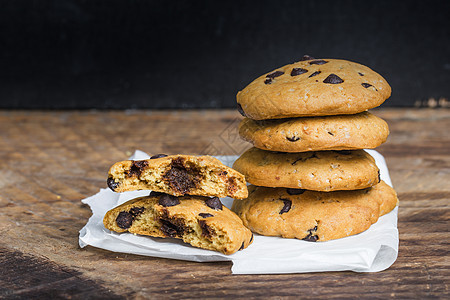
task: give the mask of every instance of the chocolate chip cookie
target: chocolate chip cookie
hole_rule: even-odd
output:
[[[363,150],[317,151],[294,153],[274,152],[262,150],[253,147],[242,154],[234,163],[233,168],[245,175],[246,180],[250,183],[258,186],[273,187],[299,188],[303,189],[321,191],[348,190],[362,189],[375,185],[380,181],[379,170],[375,163],[375,160],[368,153]]]
[[[228,255],[245,248],[252,242],[253,236],[249,229],[245,227],[239,217],[223,205],[217,197],[209,198],[210,197],[193,196],[177,197],[166,194],[153,192],[150,196],[133,199],[107,212],[103,220],[104,226],[108,229],[119,233],[126,232],[156,237],[181,239],[193,246],[205,249],[218,251]]]
[[[346,114],[355,114],[381,105],[391,95],[391,88],[383,77],[369,68],[360,64],[344,60],[334,59],[315,59],[306,55],[301,61],[281,67],[257,78],[241,91],[237,95],[238,110],[246,117],[257,120],[310,116],[316,116]]]
[[[107,183],[110,188],[114,191],[119,192],[138,190],[150,190],[158,192],[162,192],[176,196],[189,195],[209,196],[224,197],[228,196],[237,199],[242,199],[247,197],[248,193],[244,176],[231,168],[224,165],[218,160],[210,156],[170,155],[156,155],[149,159],[134,161],[130,160],[118,162],[110,168]]]
[[[331,240],[357,234],[366,230],[377,221],[379,217],[393,210],[398,203],[397,195],[391,187],[382,182],[370,188],[360,190],[348,191],[321,192],[298,189],[272,188],[249,186],[249,197],[241,201],[234,201],[232,209],[242,219],[245,226],[255,233],[268,236],[280,236],[286,238],[295,238],[313,242]]]
[[[344,115],[317,117],[309,117],[273,120],[261,120],[259,121],[246,118],[242,120],[239,126],[239,133],[242,138],[260,149],[266,150],[288,152],[299,152],[325,150],[345,150],[375,148],[385,142],[389,134],[388,124],[380,118],[368,112],[363,112],[355,115]]]

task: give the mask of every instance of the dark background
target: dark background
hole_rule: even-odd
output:
[[[0,108],[70,108],[200,108],[235,107],[235,94],[256,77],[280,66],[296,61],[305,54],[320,58],[341,58],[358,62],[370,67],[384,76],[393,88],[393,96],[382,106],[410,106],[431,98],[450,98],[450,1],[167,1],[81,1],[69,0],[47,1],[4,1],[0,1]]]

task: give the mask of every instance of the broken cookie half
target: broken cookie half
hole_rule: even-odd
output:
[[[245,178],[242,174],[224,165],[218,160],[210,156],[172,155],[168,156],[161,154],[150,157],[150,159],[133,161],[132,160],[122,161],[115,164],[110,168],[107,181],[108,185],[113,191],[120,192],[139,190],[149,190],[166,193],[171,195],[178,196],[190,195],[224,197],[228,196],[235,199],[243,199],[247,197],[248,193]]]
[[[217,197],[209,197],[193,196],[177,197],[166,194],[152,192],[149,196],[133,199],[107,212],[103,221],[105,227],[110,230],[121,233],[126,232],[156,237],[181,239],[193,246],[205,249],[218,251],[228,255],[234,253],[247,247],[253,241],[253,235],[249,229],[244,226],[242,220],[235,214],[223,205]]]

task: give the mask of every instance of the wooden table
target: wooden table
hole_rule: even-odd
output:
[[[391,133],[388,142],[377,149],[386,157],[392,179],[400,198],[399,221],[400,242],[399,257],[392,267],[385,271],[377,273],[336,272],[278,275],[231,275],[231,263],[197,263],[114,253],[90,247],[80,249],[78,245],[78,233],[91,215],[90,209],[79,201],[105,187],[106,173],[111,163],[125,159],[137,148],[150,153],[235,154],[247,147],[236,135],[237,112],[231,110],[169,111],[72,111],[54,112],[0,111],[0,275],[0,298],[109,298],[201,298],[224,297],[278,298],[287,296],[306,298],[354,298],[358,297],[381,298],[448,298],[449,271],[450,129],[450,110],[381,109],[372,111],[389,122]]]

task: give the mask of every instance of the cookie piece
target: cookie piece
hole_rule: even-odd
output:
[[[377,221],[379,217],[393,210],[398,203],[398,199],[395,190],[382,181],[378,184],[368,189],[348,191],[322,192],[281,188],[272,188],[249,186],[249,197],[245,200],[233,202],[232,210],[238,214],[245,226],[255,233],[270,236],[280,236],[286,238],[295,238],[314,242],[331,240],[357,234],[366,230]]]
[[[234,163],[233,168],[245,175],[246,180],[250,183],[258,186],[273,187],[300,188],[309,190],[324,191],[363,189],[375,185],[380,181],[378,168],[373,157],[363,150],[322,151],[318,151],[295,153],[274,152],[262,150],[253,147],[244,152]]]
[[[391,94],[391,88],[383,77],[369,68],[360,64],[344,60],[332,59],[315,59],[307,56],[304,60],[281,67],[256,79],[237,94],[238,109],[243,115],[256,120],[311,116],[335,115],[342,114],[355,114],[381,105]]]
[[[194,195],[224,197],[228,196],[237,199],[242,199],[247,197],[248,193],[244,176],[236,171],[224,165],[217,159],[210,156],[170,155],[172,156],[155,156],[150,159],[134,161],[129,160],[116,163],[110,168],[107,183],[112,190],[117,192],[121,192],[146,189],[178,196],[189,194]]]
[[[110,230],[121,233],[126,232],[162,238],[170,237],[180,239],[193,246],[205,249],[218,251],[227,254],[231,254],[248,246],[252,241],[253,235],[243,224],[239,217],[223,205],[217,197],[211,198],[196,196],[177,197],[166,194],[158,194],[160,195],[142,197],[131,200],[107,212],[103,221],[105,227]]]
[[[343,115],[319,117],[309,117],[288,119],[268,120],[262,120],[258,121],[247,118],[243,119],[239,126],[239,133],[242,138],[260,149],[266,150],[288,152],[299,152],[325,150],[345,150],[375,148],[385,142],[389,134],[388,124],[380,118],[368,112],[363,112],[355,115]]]

